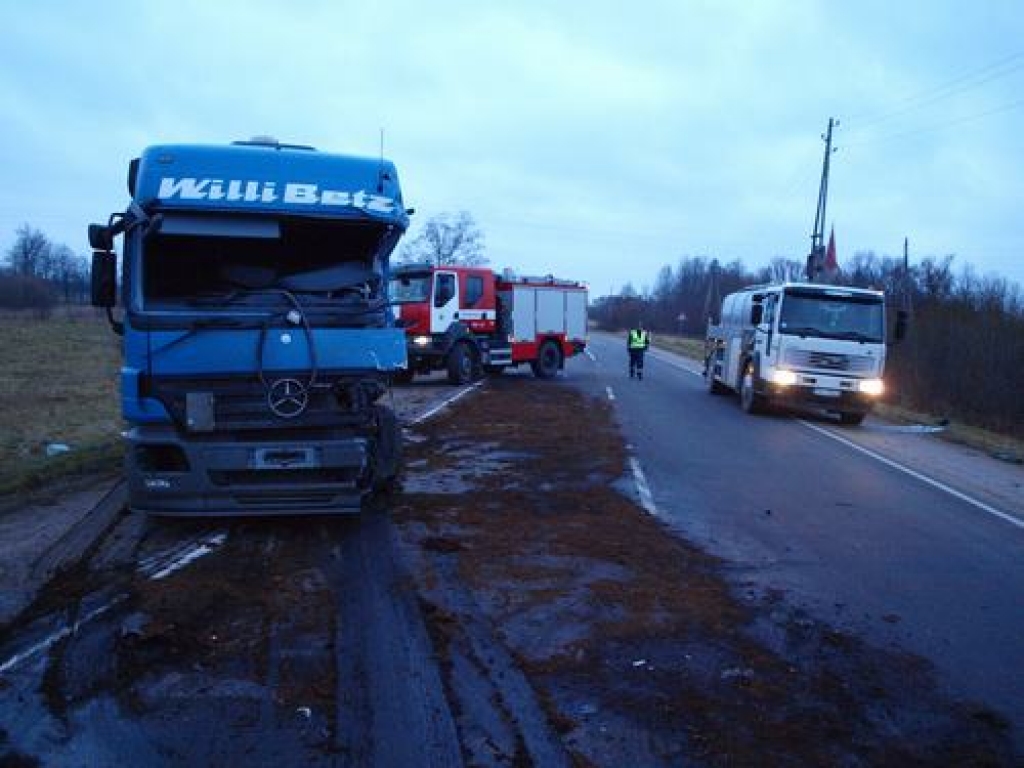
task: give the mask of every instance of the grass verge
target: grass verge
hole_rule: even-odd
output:
[[[119,339],[111,333],[106,321],[86,308],[60,311],[46,321],[13,312],[0,317],[4,330],[4,343],[0,348],[0,498],[44,488],[61,478],[115,472],[120,468],[120,433],[123,428],[119,410],[117,375],[121,360]],[[58,443],[69,450],[48,457],[47,447]]]

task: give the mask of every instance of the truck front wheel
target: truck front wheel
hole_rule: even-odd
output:
[[[461,342],[454,345],[447,356],[447,367],[448,381],[453,384],[460,385],[472,381],[475,364],[472,351],[466,343]]]
[[[562,364],[562,356],[561,351],[558,346],[554,341],[549,340],[543,342],[538,352],[537,359],[531,362],[531,366],[534,373],[538,378],[545,379],[550,379],[555,377]]]
[[[741,382],[740,389],[740,400],[743,411],[749,414],[754,414],[763,413],[766,409],[765,398],[756,392],[754,386],[754,370],[753,365],[748,365],[745,369]]]
[[[862,423],[866,415],[865,413],[853,412],[840,412],[840,423],[847,426],[856,426]]]
[[[707,391],[711,394],[716,395],[721,395],[728,391],[726,386],[716,379],[714,373],[714,359],[708,358],[705,369],[705,383]]]
[[[371,487],[375,491],[382,491],[394,485],[397,480],[401,467],[401,430],[394,412],[389,408],[377,405],[376,410],[376,420],[377,426],[373,450]]]

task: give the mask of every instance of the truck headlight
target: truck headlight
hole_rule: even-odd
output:
[[[426,346],[430,344],[430,336],[421,335],[419,336],[415,336],[412,340],[413,344],[417,346]]]
[[[797,374],[793,371],[785,369],[776,369],[772,374],[772,383],[783,386],[790,386],[797,383]]]
[[[859,381],[858,385],[858,390],[862,393],[873,396],[878,396],[882,394],[884,390],[884,385],[882,379],[867,379]]]

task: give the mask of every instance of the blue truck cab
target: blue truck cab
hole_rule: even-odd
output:
[[[366,495],[389,484],[399,472],[400,434],[393,411],[381,403],[394,373],[406,367],[405,339],[387,302],[389,256],[409,223],[394,165],[383,159],[326,154],[309,148],[259,139],[225,146],[169,145],[148,147],[128,168],[129,207],[102,225],[91,225],[93,304],[106,308],[115,331],[123,334],[122,411],[127,424],[126,469],[130,509],[161,515],[235,515],[332,513],[358,509]],[[122,235],[120,281],[113,244]],[[124,319],[116,320],[112,310],[120,302]]]

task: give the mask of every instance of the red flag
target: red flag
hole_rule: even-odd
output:
[[[834,235],[834,226],[830,233],[830,237],[825,256],[824,264],[824,268],[827,273],[831,273],[835,272],[839,269],[836,257],[836,251]]]

